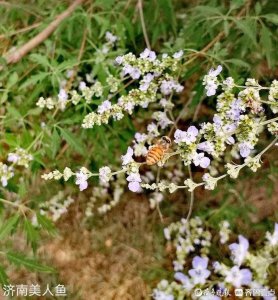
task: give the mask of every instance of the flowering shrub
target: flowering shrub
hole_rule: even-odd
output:
[[[143,183],[138,169],[145,163],[135,161],[133,156],[148,156],[148,145],[154,144],[154,138],[163,133],[167,134],[167,127],[176,123],[171,119],[173,106],[172,99],[174,93],[181,92],[183,88],[173,77],[178,68],[183,55],[182,51],[175,53],[172,58],[164,54],[160,61],[154,52],[147,49],[137,58],[131,54],[116,58],[116,62],[122,65],[122,76],[129,74],[133,80],[139,79],[139,88],[130,90],[127,96],[121,96],[116,104],[112,104],[110,100],[106,100],[97,108],[97,113],[93,112],[85,117],[82,126],[88,128],[105,123],[112,117],[116,120],[121,119],[125,111],[131,114],[135,106],[139,105],[145,108],[151,103],[159,99],[159,108],[163,110],[155,111],[152,116],[156,123],[150,123],[147,127],[147,133],[135,133],[134,147],[128,147],[126,154],[122,156],[122,169],[114,172],[107,166],[100,168],[99,173],[93,173],[83,167],[76,173],[67,167],[63,173],[57,170],[42,176],[47,180],[53,178],[57,180],[63,178],[66,182],[71,176],[75,176],[75,181],[81,191],[88,187],[88,179],[93,176],[100,176],[101,182],[107,183],[115,175],[125,172],[129,189],[134,192],[141,192],[142,188],[163,191],[168,189],[171,193],[180,188],[187,188],[191,193],[197,187],[202,185],[207,189],[214,189],[218,181],[228,176],[236,179],[240,170],[246,166],[254,172],[259,168],[262,154],[277,142],[278,119],[275,115],[277,111],[278,87],[277,81],[274,80],[270,87],[263,87],[254,79],[247,79],[244,86],[240,86],[234,83],[234,79],[229,77],[221,81],[218,77],[222,70],[221,66],[210,70],[203,80],[207,96],[215,95],[219,86],[223,91],[217,96],[216,111],[212,121],[200,124],[199,129],[194,125],[189,126],[187,130],[176,129],[174,133],[174,145],[171,153],[165,155],[158,160],[158,164],[162,166],[175,156],[179,156],[185,166],[193,166],[209,170],[203,176],[203,182],[196,183],[190,178],[184,179],[184,185],[177,185],[173,182],[168,184],[163,181],[152,183]],[[236,164],[223,160],[228,173],[215,177],[209,172],[215,159],[218,163],[223,158],[226,151],[230,151],[231,157],[237,159],[244,158],[243,164]],[[266,128],[274,138],[271,143],[263,150],[254,156],[255,148],[259,140],[259,135]],[[273,112],[273,118],[266,119],[264,105],[268,106]],[[263,99],[260,95],[261,91],[268,91],[267,99]],[[238,94],[234,91],[238,89]],[[218,173],[218,169],[213,172]]]
[[[13,4],[0,5],[3,18],[0,69],[1,132],[0,163],[0,237],[1,243],[0,284],[7,283],[10,263],[23,265],[32,270],[52,273],[53,269],[39,264],[37,260],[15,252],[23,252],[21,245],[11,242],[13,233],[24,234],[34,253],[37,249],[41,230],[52,234],[72,216],[66,212],[76,209],[88,228],[98,219],[97,215],[113,214],[113,208],[120,209],[126,198],[148,199],[151,210],[156,209],[163,223],[163,214],[174,220],[181,215],[179,197],[186,200],[186,215],[181,222],[171,224],[165,231],[165,237],[176,250],[174,282],[161,281],[153,293],[154,299],[188,299],[195,288],[215,290],[215,295],[204,295],[203,299],[219,299],[217,292],[227,289],[231,292],[238,287],[271,289],[271,276],[277,250],[277,223],[273,233],[266,233],[267,241],[257,250],[240,232],[236,242],[229,222],[222,221],[216,245],[210,222],[204,223],[198,218],[190,218],[199,208],[193,200],[208,191],[213,195],[222,187],[220,180],[232,185],[239,175],[258,171],[261,166],[269,167],[270,172],[267,193],[275,186],[277,168],[272,160],[266,161],[266,152],[272,148],[276,152],[278,141],[278,81],[274,79],[278,56],[275,47],[278,37],[274,34],[278,23],[271,1],[202,1],[202,6],[192,1],[109,1],[73,1],[74,9],[70,6],[70,13],[60,13],[68,4],[50,0],[46,3],[42,0],[40,4],[44,9],[34,3],[34,9]],[[220,246],[224,256],[231,258],[222,260],[214,253]],[[49,28],[54,31],[52,21],[55,15],[55,32],[49,35]],[[150,285],[155,286],[158,278],[151,278]],[[61,16],[66,18],[58,25]],[[107,248],[113,243],[109,240]]]

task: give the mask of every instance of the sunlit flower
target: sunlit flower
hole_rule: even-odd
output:
[[[233,266],[230,270],[226,271],[226,275],[225,280],[227,283],[231,283],[234,287],[238,288],[244,285],[248,285],[251,283],[252,279],[252,274],[250,270],[246,268],[244,269],[240,269],[239,266]]]
[[[194,286],[188,276],[185,275],[181,272],[176,272],[174,276],[175,280],[180,281],[182,285],[185,290],[190,291],[191,291]]]
[[[132,155],[133,157],[134,152],[132,148],[130,147],[128,147],[127,152],[126,154],[121,156],[122,161],[122,165],[124,166],[132,162],[133,160]]]
[[[79,187],[80,191],[81,191],[85,190],[88,186],[88,181],[87,183],[88,175],[80,170],[80,171],[76,173],[76,179],[75,183],[80,186]]]
[[[246,238],[241,235],[239,235],[238,240],[239,238],[239,243],[234,243],[230,245],[229,244],[229,249],[230,249],[232,254],[232,258],[235,264],[239,265],[239,266],[243,263],[248,252],[249,244],[249,242]]]
[[[274,231],[271,235],[268,231],[266,234],[266,237],[270,245],[273,246],[273,247],[278,245],[278,223],[275,223],[275,226]]]
[[[206,280],[210,275],[211,272],[207,269],[208,263],[208,258],[206,257],[195,256],[192,263],[193,269],[192,269],[188,271],[189,275],[192,277],[194,285],[199,284],[205,284]]]
[[[207,168],[210,164],[210,159],[207,157],[205,157],[204,153],[196,153],[193,157],[193,162],[195,166],[199,166],[203,168]]]
[[[179,129],[176,130],[174,134],[175,142],[175,143],[180,144],[178,143],[184,142],[188,144],[189,144],[196,141],[198,133],[198,129],[194,126],[190,126],[187,131],[183,131]]]
[[[220,65],[215,69],[211,69],[208,74],[204,77],[203,81],[203,85],[205,85],[206,92],[207,96],[210,96],[215,95],[216,91],[217,88],[219,83],[217,79],[217,77],[221,72],[222,70],[222,66]]]

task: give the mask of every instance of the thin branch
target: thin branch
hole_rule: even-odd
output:
[[[186,222],[188,222],[191,216],[193,208],[194,200],[194,191],[191,191],[190,193],[190,197],[189,210],[186,218]],[[188,166],[189,175],[191,180],[193,181],[193,178],[191,168],[192,167]]]
[[[86,27],[83,33],[83,36],[79,52],[77,60],[79,64],[83,55],[86,43],[86,41],[88,31]],[[71,90],[72,84],[77,73],[77,65],[73,70],[73,72],[70,78],[67,83],[66,88],[67,91]]]
[[[204,56],[207,51],[211,48],[219,41],[224,37],[225,37],[225,31],[220,31],[217,36],[212,40],[202,49],[196,53],[194,53],[190,56],[193,56],[187,61],[186,61],[185,65],[187,65],[194,61],[197,57],[202,56]],[[236,18],[239,18],[243,16],[243,14],[247,12],[248,11],[251,4],[252,0],[248,0],[246,4],[240,11],[236,16]],[[232,24],[230,24],[229,28],[233,27],[232,26]]]
[[[160,209],[159,202],[157,202],[156,205],[157,210],[162,224],[163,222],[164,224],[164,221],[162,213]],[[157,185],[160,179],[160,175],[161,169],[162,168],[158,167],[156,179],[156,183]]]
[[[46,39],[55,31],[62,21],[71,15],[78,5],[79,5],[85,0],[75,0],[64,12],[57,16],[55,20],[50,23],[44,30],[18,49],[17,49],[13,52],[5,56],[5,58],[8,64],[11,64],[16,63],[20,60],[28,53],[33,49],[43,42]]]
[[[144,18],[143,9],[143,5],[142,0],[138,0],[138,4],[137,4],[140,16],[141,24],[142,28],[145,41],[146,44],[148,49],[151,49],[151,47],[148,36],[145,23]]]

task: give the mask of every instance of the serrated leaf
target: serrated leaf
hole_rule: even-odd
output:
[[[19,219],[19,215],[17,214],[7,220],[1,227],[0,230],[0,241],[4,239],[15,227]]]
[[[268,14],[261,16],[264,17],[266,19],[270,22],[274,24],[278,25],[278,14]]]
[[[45,72],[41,72],[41,73],[33,75],[22,84],[19,89],[21,90],[29,86],[29,85],[33,85],[38,83],[39,82],[40,82],[48,76],[49,74]]]
[[[32,224],[28,219],[25,219],[24,222],[24,229],[26,233],[27,237],[27,241],[31,243],[33,250],[36,250],[37,246],[37,242],[39,238],[38,232],[37,231]]]
[[[244,61],[243,60],[232,58],[234,59],[229,59],[225,60],[226,63],[230,63],[235,65],[238,66],[248,69],[250,69],[250,65]]]
[[[20,253],[11,252],[7,252],[6,255],[7,259],[12,263],[18,266],[23,266],[27,268],[28,269],[35,271],[47,273],[53,273],[56,271],[51,267],[50,267],[40,264],[37,260],[30,258],[27,257]]]
[[[61,138],[60,137],[56,128],[54,128],[51,136],[51,145],[50,143],[51,148],[52,158],[56,158],[55,157],[60,147]]]
[[[254,45],[257,45],[256,36],[256,24],[250,20],[240,20],[234,19],[234,23],[235,22],[237,27],[252,41]]]
[[[36,53],[32,54],[30,54],[30,59],[34,62],[45,67],[49,67],[50,65],[49,61],[48,60],[46,55],[43,55]]]
[[[266,56],[267,62],[268,62],[268,66],[271,67],[272,65],[272,44],[271,33],[267,28],[266,26],[262,25],[261,36],[261,42],[263,51]]]
[[[85,150],[83,146],[81,141],[74,135],[69,131],[60,127],[59,127],[62,137],[64,138],[71,147],[81,154],[85,155]]]
[[[49,219],[42,215],[38,213],[36,214],[38,223],[42,228],[43,229],[47,230],[49,233],[53,235],[56,231],[56,229],[54,225]]]

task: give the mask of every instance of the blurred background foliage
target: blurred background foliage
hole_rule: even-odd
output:
[[[22,45],[44,29],[54,18],[68,7],[70,1],[21,0],[17,1],[0,1],[0,44],[1,62],[0,85],[0,120],[0,159],[5,162],[8,152],[17,147],[31,148],[34,159],[30,170],[21,170],[10,182],[7,188],[1,188],[0,197],[12,201],[18,199],[33,209],[61,189],[69,189],[81,204],[86,196],[77,193],[75,185],[65,187],[62,183],[46,183],[39,178],[44,172],[69,166],[73,169],[84,165],[94,171],[103,165],[119,165],[120,156],[130,143],[136,131],[144,127],[151,112],[139,110],[131,117],[126,117],[119,122],[110,122],[107,126],[84,130],[80,125],[85,115],[96,108],[103,99],[94,99],[92,106],[81,103],[56,114],[42,110],[36,106],[37,98],[57,95],[62,81],[69,80],[66,74],[68,70],[75,70],[77,74],[70,86],[77,89],[76,78],[86,79],[86,74],[90,74],[105,86],[107,74],[119,74],[113,62],[116,56],[129,52],[139,53],[146,47],[138,7],[138,1],[106,0],[84,1],[58,28],[53,34],[16,64],[6,64],[4,57],[7,52]],[[159,53],[167,52],[171,53],[183,49],[188,56],[188,63],[179,75],[186,89],[181,97],[174,100],[176,105],[175,114],[192,98],[187,117],[180,124],[191,122],[195,115],[202,121],[213,115],[214,103],[206,99],[201,83],[203,76],[211,66],[222,64],[227,73],[240,83],[245,78],[254,77],[266,85],[277,76],[277,53],[278,7],[276,1],[210,0],[189,1],[185,0],[144,0],[143,9],[147,33],[153,50]],[[255,176],[248,172],[244,173],[237,184],[227,181],[211,194],[201,191],[197,198],[203,200],[193,209],[216,226],[220,219],[227,219],[247,232],[269,228],[271,220],[277,219],[277,200],[274,195],[278,168],[273,154],[265,163],[265,167]],[[0,265],[0,281],[7,282],[5,269],[9,269],[9,262],[22,265],[38,272],[52,272],[52,268],[39,264],[26,247],[19,246],[13,236],[23,232],[35,255],[40,235],[37,228],[33,227],[28,217],[1,201],[0,250],[8,260]],[[151,247],[147,256],[155,255],[149,268],[143,267],[143,277],[145,281],[155,282],[167,273],[161,228],[163,228],[156,213],[146,210],[143,223],[152,237],[158,236],[157,246]],[[178,219],[187,208],[184,193],[172,197],[162,205],[162,213],[167,215],[166,222]],[[258,210],[265,208],[247,199],[254,188],[262,185],[265,189],[261,190],[263,202],[273,198],[271,214],[258,217]],[[104,55],[102,48],[106,31],[110,31],[119,38],[117,46]],[[101,232],[112,224],[106,218],[92,221],[88,228]],[[55,226],[45,217],[38,215],[40,226],[51,234],[55,232]],[[132,241],[129,246],[144,250],[148,236],[142,246]],[[118,215],[122,206],[109,213],[109,218],[113,219],[113,214]],[[251,228],[252,219],[250,213],[258,224]],[[102,242],[106,237],[102,238],[95,233]],[[80,213],[82,205],[76,209]],[[135,229],[131,225],[130,233]],[[247,186],[243,182],[251,182]],[[47,125],[42,128],[42,122]]]

